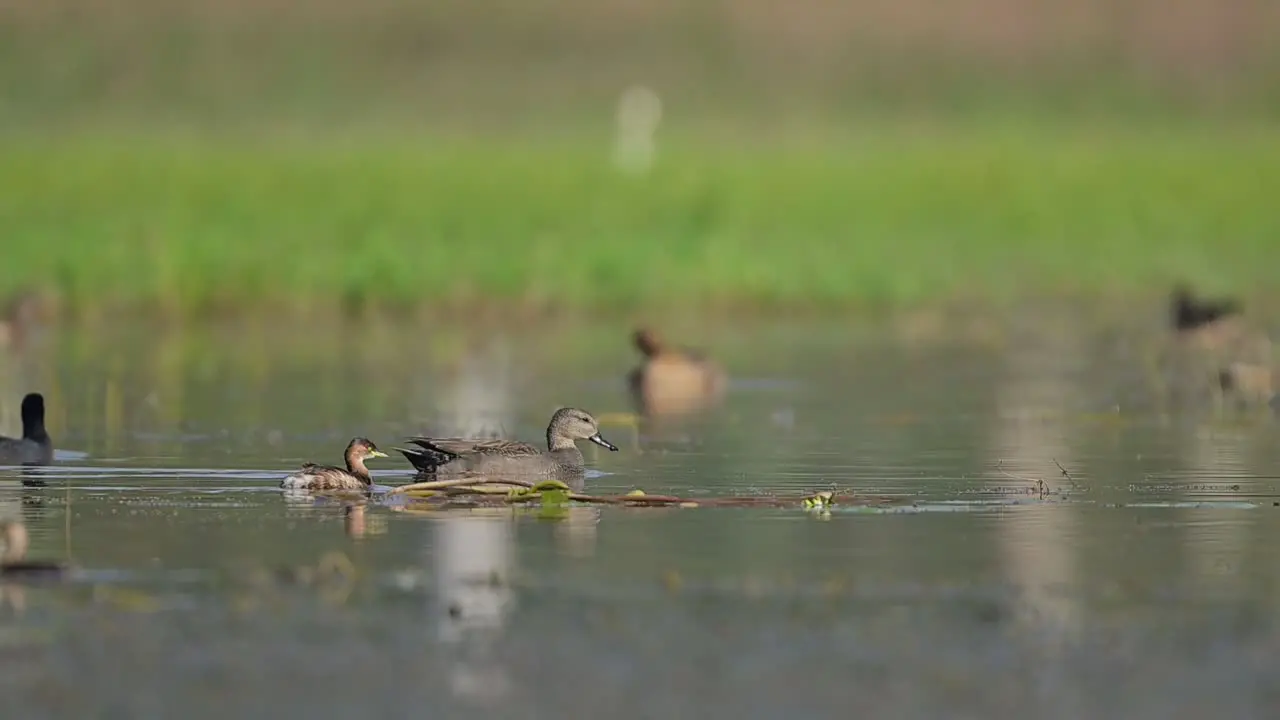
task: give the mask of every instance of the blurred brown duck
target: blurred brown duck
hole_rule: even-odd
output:
[[[1244,331],[1241,319],[1243,308],[1238,300],[1231,298],[1205,299],[1196,297],[1186,285],[1179,285],[1173,291],[1170,304],[1170,311],[1172,328],[1179,336],[1207,349],[1217,348],[1238,340]]]
[[[286,477],[281,483],[280,488],[319,491],[345,490],[350,491],[367,491],[372,485],[372,479],[364,460],[388,456],[376,448],[373,442],[364,437],[356,437],[351,440],[344,453],[346,468],[318,465],[311,463],[304,464],[297,472]]]
[[[611,451],[618,451],[617,447],[602,437],[596,419],[584,410],[566,407],[556,411],[549,422],[546,434],[547,445],[545,450],[530,443],[507,439],[481,440],[470,438],[432,438],[420,436],[407,439],[418,448],[394,448],[405,456],[421,475],[437,479],[464,477],[469,475],[559,477],[578,475],[583,472],[585,459],[575,440],[588,440]]]
[[[1180,285],[1173,290],[1170,305],[1171,326],[1178,339],[1197,354],[1203,354],[1216,368],[1216,378],[1219,389],[1247,403],[1270,401],[1274,395],[1269,338],[1263,333],[1250,328],[1244,318],[1242,304],[1234,298],[1205,299],[1196,297],[1186,285]]]
[[[719,365],[699,351],[686,348],[667,347],[653,330],[641,327],[633,333],[633,343],[643,356],[642,363],[628,374],[627,381],[638,410],[647,414],[663,414],[684,412],[699,409],[716,401],[722,396],[726,383],[725,373]]]
[[[0,558],[0,577],[7,579],[61,578],[68,573],[69,567],[64,564],[47,561],[26,560],[25,556],[29,545],[29,538],[25,525],[17,521],[0,522],[0,537],[4,541],[5,549]]]
[[[0,465],[47,465],[53,461],[53,445],[45,427],[45,406],[43,396],[38,393],[29,393],[23,399],[21,406],[21,416],[23,429],[21,438],[11,438],[0,436]]]
[[[1229,393],[1240,401],[1247,404],[1271,402],[1275,396],[1274,385],[1274,372],[1269,364],[1246,362],[1231,362],[1220,370],[1218,376],[1219,387],[1225,393]]]

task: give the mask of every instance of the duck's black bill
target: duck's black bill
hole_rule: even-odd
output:
[[[612,451],[618,451],[617,447],[603,438],[598,432],[588,438],[591,441]]]

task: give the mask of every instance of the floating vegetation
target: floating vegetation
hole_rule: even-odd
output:
[[[393,489],[388,495],[403,495],[418,501],[442,507],[522,505],[536,504],[544,508],[564,507],[571,503],[636,507],[713,508],[741,508],[748,507],[787,508],[794,507],[812,511],[827,512],[837,505],[861,508],[885,508],[911,505],[909,501],[891,497],[839,494],[835,490],[823,491],[812,494],[778,495],[768,494],[706,498],[693,498],[648,493],[637,489],[621,495],[596,495],[577,492],[561,481],[549,480],[536,483],[528,481],[503,478],[472,478],[418,483]]]
[[[834,497],[834,493],[830,491],[824,491],[812,496],[803,498],[803,508],[813,510],[828,510]]]

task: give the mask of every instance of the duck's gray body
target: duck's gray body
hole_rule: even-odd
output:
[[[547,429],[547,448],[543,449],[526,442],[504,439],[435,438],[420,436],[407,439],[416,448],[397,448],[424,477],[441,480],[477,476],[519,477],[526,479],[563,479],[581,476],[584,471],[584,457],[574,440],[586,439],[614,451],[618,449],[600,436],[596,421],[589,413],[573,408],[563,408],[554,414]]]

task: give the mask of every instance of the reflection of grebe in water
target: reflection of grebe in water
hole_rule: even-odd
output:
[[[365,505],[349,505],[344,508],[344,530],[347,536],[353,539],[361,539],[365,536],[367,529],[365,518]]]
[[[4,552],[0,556],[0,577],[7,580],[28,579],[61,579],[69,573],[69,567],[60,563],[45,561],[26,560],[25,556],[29,545],[29,538],[25,525],[16,521],[8,521],[0,524],[0,536],[5,546]]]

